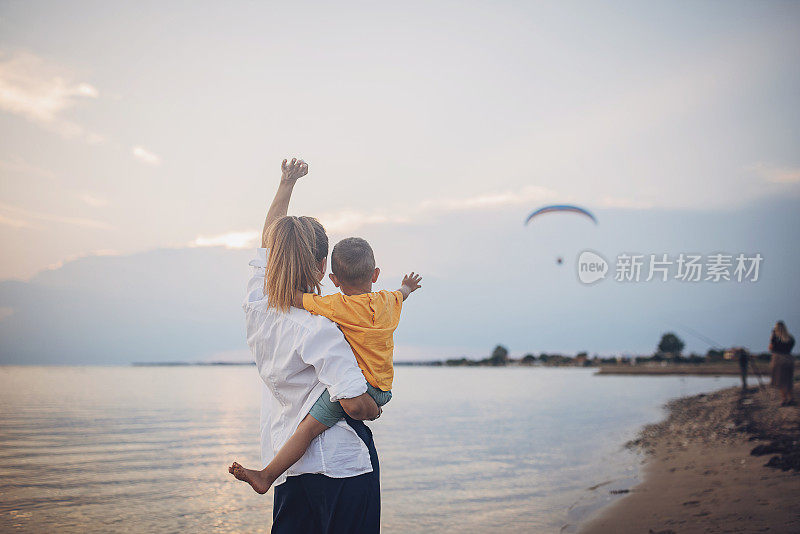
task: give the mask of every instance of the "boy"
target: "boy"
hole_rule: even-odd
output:
[[[376,282],[381,270],[375,266],[374,253],[365,239],[351,237],[338,242],[332,252],[330,278],[341,293],[325,296],[297,291],[293,300],[293,306],[324,316],[337,323],[351,346],[358,364],[368,383],[368,393],[380,407],[390,401],[393,375],[393,333],[398,325],[403,302],[412,292],[421,287],[421,276],[414,273],[404,276],[401,287],[395,291],[372,292],[372,284]],[[276,479],[302,457],[313,439],[344,417],[344,411],[338,402],[331,402],[329,392],[325,390],[295,431],[266,468],[260,471],[246,469],[234,462],[232,473],[239,479],[247,482],[260,494],[266,493]]]

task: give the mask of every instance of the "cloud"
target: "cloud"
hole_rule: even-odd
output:
[[[459,211],[469,211],[489,209],[495,209],[499,207],[551,201],[558,197],[555,191],[540,186],[528,186],[521,189],[498,192],[492,192],[466,197],[453,197],[423,200],[416,205],[404,209],[404,216],[395,216],[384,213],[368,213],[349,210],[328,213],[320,215],[319,219],[330,233],[348,233],[364,226],[378,224],[407,224],[424,216],[434,216],[438,214]]]
[[[108,229],[113,228],[107,223],[92,219],[57,215],[29,210],[0,202],[0,212],[5,212],[11,216],[0,213],[0,224],[4,224],[15,227],[34,227],[30,220],[36,220],[48,222],[53,222],[72,225],[82,227],[98,229]]]
[[[409,219],[402,217],[395,217],[379,214],[371,214],[348,210],[322,214],[318,218],[328,232],[336,234],[349,233],[361,227],[372,224],[386,224],[388,223],[401,224],[409,222]]]
[[[405,216],[395,216],[378,213],[370,213],[351,210],[346,210],[321,214],[317,217],[330,234],[346,234],[368,225],[385,224],[407,224],[422,215],[430,213],[490,208],[510,204],[517,204],[550,197],[555,193],[543,188],[527,187],[522,190],[488,194],[471,197],[433,200],[426,200],[410,208]],[[208,236],[198,236],[187,245],[190,247],[223,247],[231,249],[245,249],[259,246],[261,238],[261,230],[250,229],[242,231],[236,231]]]
[[[131,148],[131,153],[137,158],[143,161],[148,164],[156,166],[161,164],[161,158],[157,155],[141,146],[135,146]]]
[[[79,199],[88,205],[94,207],[102,207],[108,205],[108,200],[104,198],[93,195],[89,193],[83,193],[76,195]]]
[[[770,183],[781,184],[789,184],[800,183],[800,168],[775,167],[762,163],[751,166],[749,170],[756,173],[758,175],[764,180]]]
[[[46,266],[45,270],[50,271],[57,270],[64,266],[64,265],[81,259],[93,257],[106,257],[121,256],[122,253],[113,249],[101,249],[92,251],[75,254],[66,257],[56,262]]]
[[[418,207],[419,211],[430,211],[434,212],[447,211],[457,211],[493,208],[502,206],[524,204],[532,202],[542,202],[554,200],[559,195],[553,190],[538,186],[528,186],[519,190],[488,193],[470,197],[423,200]]]
[[[101,144],[105,142],[105,137],[99,134],[91,132],[87,132],[84,137],[84,139],[88,144],[93,145],[97,145]]]
[[[571,202],[580,201],[573,196],[559,196],[556,191],[538,186],[528,186],[518,190],[488,193],[467,197],[455,197],[423,200],[416,205],[405,209],[403,216],[396,216],[384,213],[366,212],[346,210],[321,214],[317,217],[330,234],[346,234],[351,233],[365,226],[384,224],[408,224],[423,217],[458,211],[472,211],[556,201]],[[259,230],[251,229],[208,236],[199,236],[189,243],[188,247],[206,247],[221,246],[232,249],[244,249],[258,246],[262,235]],[[596,204],[602,207],[630,209],[645,209],[652,206],[648,203],[620,197],[605,197]]]
[[[75,107],[83,99],[95,99],[99,97],[99,91],[87,82],[76,82],[72,73],[29,52],[0,53],[0,109],[13,114],[21,116],[67,138],[82,138],[91,144],[102,142],[102,136],[86,131],[84,127],[64,117],[65,112]]]
[[[98,98],[99,94],[98,90],[94,87],[86,83],[80,83],[76,88],[77,94],[87,97],[92,98]]]
[[[56,174],[50,170],[35,166],[28,163],[17,157],[16,157],[11,161],[6,161],[0,160],[0,170],[15,173],[33,175],[51,179],[56,178]]]
[[[239,232],[232,232],[211,236],[198,236],[188,245],[191,247],[210,247],[221,246],[230,249],[241,249],[254,248],[260,245],[261,232],[256,230],[246,230]]]
[[[774,263],[775,272],[746,291],[723,290],[716,284],[689,287],[667,283],[624,286],[607,280],[597,291],[585,288],[576,278],[553,263],[550,245],[557,245],[559,254],[584,249],[585,232],[535,237],[524,230],[513,210],[497,209],[488,217],[465,218],[455,216],[395,244],[388,240],[397,233],[375,233],[375,242],[389,243],[381,257],[387,290],[399,279],[387,276],[391,265],[424,270],[426,281],[396,338],[396,357],[402,360],[485,355],[499,341],[514,351],[575,352],[587,348],[600,353],[621,350],[644,353],[661,332],[665,320],[677,316],[731,345],[757,344],[762,334],[759,326],[778,315],[793,323],[800,322],[795,294],[785,288],[794,271]],[[73,262],[69,268],[39,274],[27,282],[0,284],[0,304],[15,308],[14,316],[0,323],[0,360],[4,363],[84,363],[174,360],[237,359],[236,350],[245,349],[236,297],[242,290],[249,251],[186,247],[182,250],[163,249],[123,255],[119,260]],[[617,213],[619,228],[632,228],[632,232],[598,232],[592,244],[612,257],[618,250],[668,251],[686,241],[675,237],[690,235],[695,250],[716,250],[721,236],[730,235],[730,223],[712,212],[698,211],[695,217],[681,217],[679,212]],[[768,239],[774,227],[758,223],[773,213],[775,228],[796,228],[799,214],[789,209],[775,209],[790,204],[784,201],[754,210],[742,209],[734,219],[754,232],[738,233],[737,250],[759,250],[765,258],[781,257],[787,240]],[[498,287],[513,287],[518,298],[508,300],[506,313],[497,314]],[[581,326],[576,340],[562,318],[567,316]],[[620,314],[596,314],[611,300]],[[491,272],[492,284],[473,284],[473,280]],[[510,239],[506,232],[531,236],[526,242]],[[48,345],[36,342],[41,331],[48,331]],[[796,265],[798,253],[792,250],[786,264]],[[455,303],[442,315],[440,302]],[[125,314],[109,313],[123,302]],[[641,303],[663,302],[655,311]],[[122,349],[108,352],[110,342]],[[444,274],[438,277],[429,274],[437,269]],[[742,306],[749,306],[747,315],[740,312]]]
[[[599,207],[608,208],[634,209],[636,210],[645,209],[649,209],[654,206],[652,202],[646,201],[642,201],[635,199],[620,197],[604,196],[596,203]]]
[[[0,225],[10,226],[16,228],[22,228],[31,227],[33,226],[29,223],[20,219],[11,218],[0,214]]]
[[[7,307],[3,306],[5,307],[0,307],[0,321],[2,321],[13,315],[14,311],[14,309],[10,307]]]

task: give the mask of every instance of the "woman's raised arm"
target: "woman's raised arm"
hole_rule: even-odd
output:
[[[268,230],[272,223],[283,216],[287,215],[288,207],[294,186],[297,180],[308,173],[308,164],[301,159],[293,158],[289,163],[285,158],[282,163],[282,175],[278,189],[268,211],[262,233],[262,248],[266,246]]]

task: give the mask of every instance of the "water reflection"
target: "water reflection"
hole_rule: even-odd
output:
[[[271,513],[271,492],[261,497],[228,476],[226,467],[232,458],[257,466],[259,381],[252,367],[181,367],[177,368],[113,367],[0,367],[0,531],[106,532],[111,531],[269,531]],[[634,459],[619,448],[643,423],[661,418],[660,405],[668,398],[736,384],[736,378],[654,377],[596,377],[584,369],[518,369],[398,368],[393,398],[380,421],[372,424],[382,464],[383,524],[384,532],[482,530],[494,532],[539,529],[553,531],[582,514],[572,510],[591,509],[585,488],[602,481],[629,478]]]

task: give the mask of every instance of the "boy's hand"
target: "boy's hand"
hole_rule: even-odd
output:
[[[402,285],[408,288],[410,293],[421,287],[420,283],[422,279],[422,276],[413,272],[409,275],[405,275],[402,281]]]
[[[282,163],[282,174],[281,181],[284,182],[294,183],[300,178],[308,174],[308,164],[301,159],[292,158],[291,162],[287,163],[287,159],[284,159]]]

